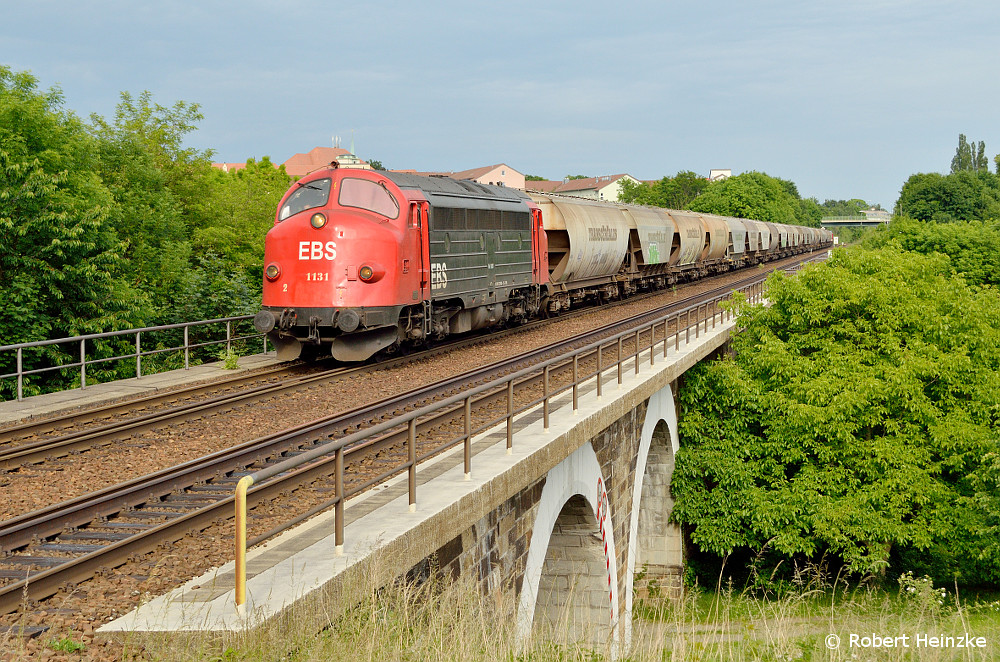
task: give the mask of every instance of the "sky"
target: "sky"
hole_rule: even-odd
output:
[[[985,141],[989,161],[1000,149],[1000,47],[1000,4],[994,0],[814,0],[606,2],[440,1],[280,2],[208,0],[112,1],[0,0],[0,65],[35,74],[43,91],[57,85],[65,95],[64,107],[87,119],[93,113],[112,118],[121,92],[151,91],[154,101],[168,107],[178,100],[199,104],[204,117],[186,144],[213,153],[216,161],[239,162],[267,155],[277,163],[340,136],[342,146],[392,169],[456,171],[500,163],[548,179],[628,173],[640,179],[658,179],[687,169],[706,176],[712,168],[762,172],[795,182],[803,198],[867,200],[891,210],[907,177],[917,172],[948,172],[961,132],[971,141]]]

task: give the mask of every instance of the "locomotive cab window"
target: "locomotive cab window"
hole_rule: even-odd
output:
[[[329,198],[331,179],[325,178],[299,185],[296,191],[290,195],[282,206],[278,221],[283,221],[292,215],[308,209],[325,206]]]
[[[399,214],[399,205],[383,184],[377,183],[369,180],[352,178],[344,178],[341,183],[338,201],[341,206],[358,208],[370,211],[391,219],[397,218]]]

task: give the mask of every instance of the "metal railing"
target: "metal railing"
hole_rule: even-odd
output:
[[[870,226],[883,225],[888,225],[891,221],[891,217],[857,215],[855,216],[842,216],[824,217],[820,219],[821,225],[855,225],[862,226],[866,225]]]
[[[415,511],[417,496],[416,469],[421,461],[459,445],[463,445],[465,478],[470,480],[472,469],[472,439],[482,432],[499,425],[505,425],[508,455],[513,447],[515,419],[541,406],[543,428],[548,431],[551,399],[571,391],[573,412],[578,410],[579,388],[593,380],[600,399],[605,381],[614,380],[617,371],[617,385],[622,385],[627,364],[634,364],[634,372],[639,375],[641,356],[648,352],[648,363],[654,366],[659,353],[666,359],[672,344],[675,354],[685,344],[712,328],[731,319],[733,310],[717,305],[731,297],[730,293],[664,316],[638,327],[473,388],[467,391],[343,437],[241,478],[237,485],[235,496],[236,531],[235,538],[236,605],[241,610],[246,600],[246,542],[247,499],[252,487],[279,474],[307,476],[333,475],[335,497],[325,505],[334,508],[335,553],[342,556],[344,545],[344,506],[348,498],[405,472],[407,476],[410,510]],[[374,478],[345,490],[345,457],[382,435],[406,447],[406,459]],[[462,434],[417,457],[418,428],[430,428],[429,418],[443,418],[446,411],[462,420]],[[488,399],[506,403],[505,413],[474,426],[472,404]],[[515,408],[515,390],[529,386],[536,389],[541,385],[541,396]],[[743,293],[751,304],[762,302],[764,280],[734,291]],[[571,371],[569,382],[557,388],[552,388],[551,377],[554,370]],[[594,364],[594,369],[580,375],[581,358]],[[625,354],[625,343],[634,341],[634,350]],[[615,361],[604,362],[613,350],[617,352]]]
[[[16,397],[19,402],[23,399],[25,377],[70,369],[79,369],[79,389],[87,388],[87,367],[116,361],[135,360],[135,379],[143,377],[143,358],[174,352],[183,352],[185,370],[190,368],[192,350],[225,344],[227,354],[231,351],[233,343],[263,338],[263,352],[267,352],[267,338],[258,332],[240,334],[238,328],[241,323],[251,321],[254,315],[240,316],[141,328],[0,346],[0,356],[13,351],[16,355],[16,371],[0,375],[0,380],[17,378]],[[56,345],[74,346],[71,354],[79,360],[39,368],[25,369],[25,351]],[[88,350],[98,349],[96,341],[132,336],[129,346],[132,351],[112,356],[88,358]],[[163,332],[174,331],[183,328],[183,340],[181,344],[151,349],[143,349],[144,334],[149,347],[150,334],[160,333],[162,338],[166,336]],[[196,327],[207,327],[211,325],[220,325],[218,333],[225,324],[225,337],[197,342],[191,342],[191,330]]]

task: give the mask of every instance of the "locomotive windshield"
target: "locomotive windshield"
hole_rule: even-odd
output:
[[[358,208],[370,211],[391,219],[397,218],[399,214],[399,205],[383,184],[364,179],[352,178],[344,178],[341,183],[338,201],[341,206]]]
[[[288,197],[281,209],[279,216],[279,221],[283,221],[292,215],[308,209],[324,206],[329,198],[331,179],[325,178],[298,185],[299,187],[293,194]]]

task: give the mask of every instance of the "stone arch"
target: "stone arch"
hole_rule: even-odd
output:
[[[625,579],[625,617],[623,621],[625,647],[630,646],[632,631],[632,611],[635,585],[634,581],[635,573],[647,564],[655,570],[666,570],[662,566],[673,568],[682,562],[679,530],[666,522],[673,504],[669,492],[670,480],[675,456],[679,448],[676,410],[671,386],[668,385],[650,397],[640,439],[634,476]]]
[[[517,636],[520,641],[528,640],[534,630],[536,613],[553,608],[556,612],[564,605],[569,606],[560,590],[586,601],[586,613],[563,612],[558,614],[548,611],[547,618],[598,617],[600,626],[587,631],[590,646],[610,645],[612,658],[617,655],[619,637],[617,568],[612,521],[600,466],[592,445],[588,442],[548,472],[539,502],[526,559],[524,576],[517,609]],[[574,561],[561,567],[561,561]],[[564,582],[553,575],[567,578]],[[582,548],[566,552],[578,545]]]

